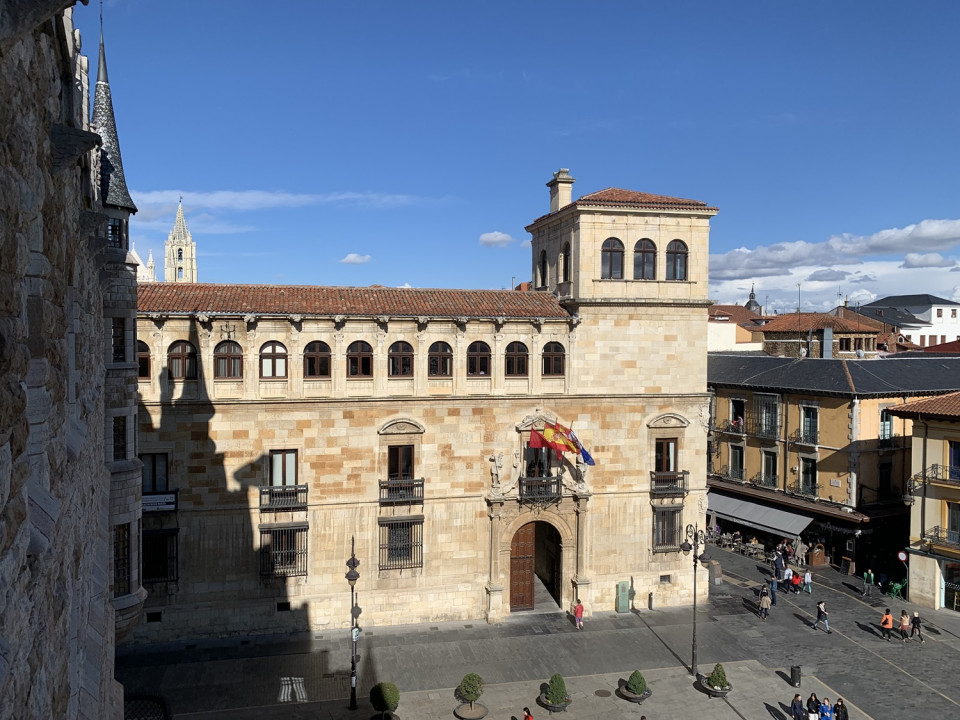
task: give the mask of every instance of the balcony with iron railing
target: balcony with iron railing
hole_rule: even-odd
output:
[[[761,472],[752,477],[751,480],[752,484],[758,488],[775,489],[779,488],[779,478],[775,475],[765,475]]]
[[[724,420],[719,422],[716,426],[716,430],[721,433],[740,435],[745,434],[745,424],[742,418],[738,420]]]
[[[688,477],[689,471],[651,471],[651,483],[650,492],[652,496],[665,497],[684,497],[689,491]]]
[[[726,465],[721,467],[719,474],[722,479],[733,482],[738,482],[742,483],[744,480],[744,470],[742,467],[738,468],[732,468]]]
[[[531,502],[537,504],[543,504],[558,501],[562,496],[562,485],[560,476],[546,476],[542,477],[521,477],[519,483],[519,493],[521,502]]]
[[[788,489],[789,492],[795,495],[817,499],[820,487],[819,483],[812,482],[814,483],[798,480],[790,485]]]
[[[401,478],[397,477],[379,481],[379,503],[383,506],[423,504],[424,498],[424,478]]]
[[[814,446],[818,445],[819,441],[819,433],[818,428],[801,428],[796,429],[790,436],[791,441],[795,444]]]
[[[880,449],[898,449],[904,446],[904,438],[898,434],[890,434],[888,433],[879,437],[877,441],[877,447]]]
[[[260,511],[269,510],[283,510],[306,509],[307,505],[308,491],[308,485],[281,485],[277,486],[261,486],[259,507]]]
[[[925,472],[914,475],[913,479],[917,485],[921,487],[925,478],[928,483],[936,483],[945,484],[953,486],[960,486],[960,466],[955,466],[939,464],[935,464],[927,468]]]
[[[778,438],[780,433],[780,425],[777,419],[773,418],[759,417],[761,418],[750,418],[747,423],[748,434],[755,436],[766,438]]]
[[[941,526],[936,526],[923,532],[923,539],[933,544],[945,547],[954,550],[960,550],[960,531],[947,529]]]

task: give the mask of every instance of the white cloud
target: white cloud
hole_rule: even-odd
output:
[[[479,244],[486,247],[504,247],[515,242],[514,238],[508,234],[498,231],[494,231],[481,234],[479,238]]]
[[[944,258],[940,253],[908,253],[905,257],[901,268],[919,268],[942,267],[953,267],[957,264],[955,260]]]
[[[370,262],[372,256],[368,255],[362,255],[355,253],[349,253],[338,262],[345,264],[362,264]]]
[[[806,279],[809,282],[835,282],[844,280],[851,274],[846,271],[834,269],[823,268],[808,275]]]
[[[948,249],[960,243],[960,220],[934,219],[925,219],[918,223],[909,225],[903,228],[894,228],[882,230],[869,236],[859,236],[848,234],[835,235],[827,240],[827,244],[835,251],[844,255],[887,254],[899,253],[908,248],[921,251],[932,251]]]
[[[140,210],[155,208],[167,212],[181,201],[190,208],[224,209],[250,211],[274,208],[331,205],[356,206],[374,208],[390,208],[413,205],[425,200],[414,195],[370,192],[338,192],[315,194],[259,190],[197,192],[174,190],[134,191],[132,195]]]

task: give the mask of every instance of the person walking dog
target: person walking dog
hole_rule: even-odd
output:
[[[823,599],[817,603],[817,618],[812,627],[815,631],[821,622],[823,621],[827,634],[833,634],[829,627],[828,614],[825,608],[825,601]]]

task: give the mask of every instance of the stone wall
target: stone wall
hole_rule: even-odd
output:
[[[10,28],[43,6],[67,3],[31,3],[30,13],[21,12],[24,3],[8,3],[0,48],[0,255],[0,608],[0,717],[119,718],[121,689],[113,678],[113,611],[109,604],[108,478],[103,459],[103,355],[102,304],[96,243],[92,239],[99,217],[92,178],[96,162],[92,152],[99,140],[89,131],[87,59],[79,54],[79,36],[72,27],[72,10],[26,27]]]

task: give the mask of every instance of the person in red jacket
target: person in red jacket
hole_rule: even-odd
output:
[[[576,623],[576,630],[582,630],[583,626],[583,618],[584,608],[582,602],[578,599],[575,607],[574,608],[574,615]]]
[[[881,618],[881,622],[882,638],[889,642],[891,639],[891,634],[893,626],[893,618],[890,609],[887,608]]]

